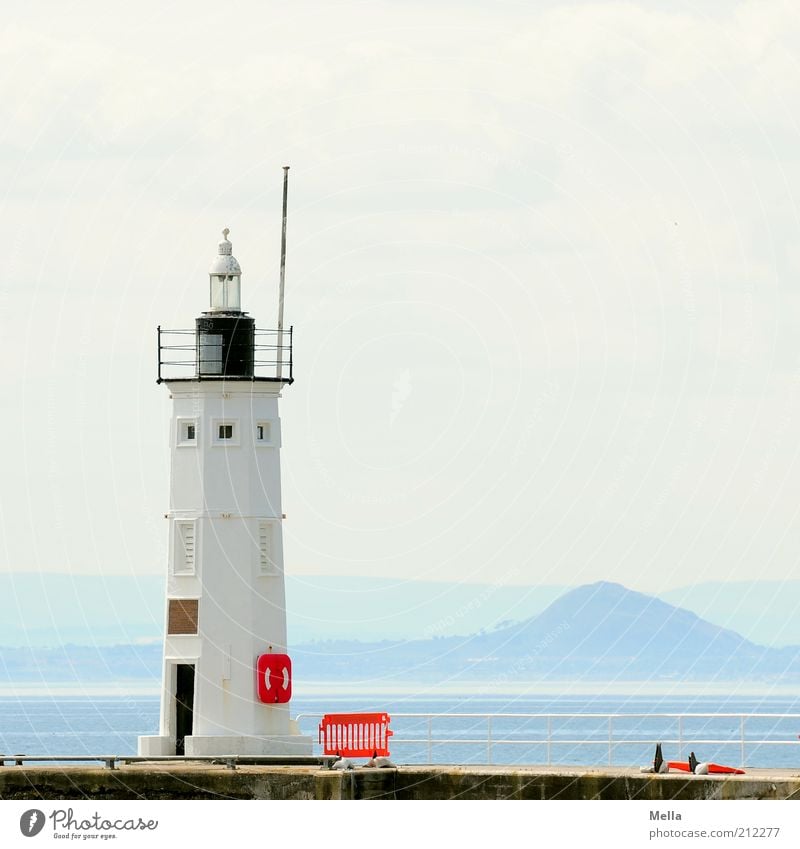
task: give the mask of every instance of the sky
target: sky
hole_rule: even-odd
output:
[[[208,269],[225,226],[242,269],[243,305],[264,328],[275,324],[283,164],[290,170],[286,318],[295,328],[295,378],[282,404],[286,570],[296,575],[364,575],[410,580],[573,585],[608,579],[650,593],[703,581],[799,579],[800,289],[798,94],[800,90],[800,10],[791,2],[351,2],[19,3],[0,34],[0,195],[3,452],[0,571],[144,575],[166,568],[169,399],[156,381],[156,326],[188,327],[207,305]]]

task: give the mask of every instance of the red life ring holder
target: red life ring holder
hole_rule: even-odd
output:
[[[292,692],[292,671],[291,660],[287,654],[265,654],[258,657],[256,667],[257,689],[258,699],[265,704],[286,703],[290,701]]]

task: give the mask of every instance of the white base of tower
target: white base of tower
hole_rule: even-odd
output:
[[[265,736],[259,737],[233,736],[229,737],[213,736],[190,736],[185,738],[185,752],[187,756],[221,756],[232,755],[255,756],[303,756],[312,754],[312,740],[311,736],[287,735],[285,736]]]
[[[138,757],[152,757],[169,756],[175,754],[175,740],[167,736],[140,736],[138,739]]]
[[[224,756],[310,756],[312,752],[312,740],[310,736],[297,735],[269,736],[187,736],[184,741],[185,753],[187,757]],[[169,737],[159,736],[139,737],[138,751],[140,757],[155,757],[175,754],[175,740]]]

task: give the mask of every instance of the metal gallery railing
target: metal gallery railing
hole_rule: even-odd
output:
[[[710,747],[737,747],[741,767],[747,766],[747,752],[763,747],[795,747],[800,766],[800,743],[797,733],[790,735],[788,728],[778,728],[779,723],[794,720],[796,728],[800,728],[800,713],[552,713],[401,713],[389,711],[394,731],[392,745],[393,755],[401,747],[416,746],[416,756],[427,754],[427,763],[434,763],[434,753],[448,747],[474,747],[485,752],[485,764],[495,764],[498,749],[519,747],[543,748],[544,758],[536,763],[564,763],[554,755],[568,746],[572,758],[584,747],[605,752],[608,766],[615,766],[615,753],[624,746],[643,748],[661,743],[664,747],[677,746],[676,760],[686,760],[689,748],[708,753]],[[314,733],[302,723],[321,718],[322,714],[304,713],[296,716],[303,733]],[[718,723],[736,726],[733,732],[725,735],[704,732]],[[749,731],[757,723],[772,725],[767,731]],[[654,723],[660,723],[661,734],[647,733]],[[584,730],[569,727],[572,722],[584,726]]]
[[[243,355],[242,347],[237,346],[236,350],[225,350],[221,344],[215,346],[207,343],[207,339],[195,329],[168,329],[158,326],[157,331],[158,368],[156,381],[198,379],[218,379],[223,372],[240,373],[242,364],[239,360]],[[255,379],[293,381],[293,327],[283,330],[254,328],[251,343],[244,355],[247,359],[246,371],[251,371]]]

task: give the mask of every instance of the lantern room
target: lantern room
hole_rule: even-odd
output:
[[[241,267],[232,253],[232,245],[228,238],[230,230],[225,227],[216,257],[210,266],[210,306],[195,321],[195,329],[165,330],[158,327],[158,382],[165,380],[201,380],[212,379],[293,382],[292,363],[292,328],[285,332],[281,326],[275,330],[256,329],[254,319],[241,309]]]
[[[215,313],[222,312],[241,312],[241,269],[237,260],[232,254],[232,243],[228,240],[229,228],[224,228],[223,233],[223,240],[219,242],[217,257],[213,261],[209,270],[210,282],[210,311]]]

